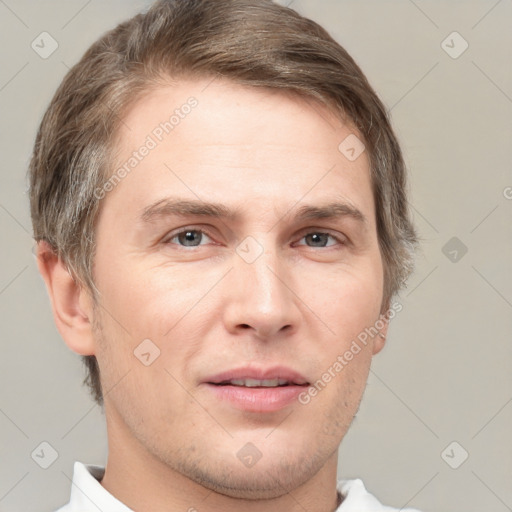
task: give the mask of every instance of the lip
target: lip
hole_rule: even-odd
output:
[[[282,366],[275,366],[270,368],[260,368],[250,367],[238,368],[219,373],[205,379],[202,383],[219,401],[227,403],[231,406],[243,411],[258,413],[267,413],[279,411],[297,401],[298,395],[307,388],[308,382],[301,374],[289,368]],[[221,384],[234,379],[252,379],[261,380],[284,379],[291,383],[285,386],[273,387],[247,387]]]

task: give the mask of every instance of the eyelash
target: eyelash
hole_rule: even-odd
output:
[[[189,232],[196,232],[206,234],[209,238],[213,238],[211,234],[207,230],[198,228],[191,226],[172,233],[164,239],[163,243],[172,245],[176,245],[184,250],[188,250],[195,249],[202,246],[201,245],[195,246],[185,246],[178,244],[174,244],[170,241],[177,237],[181,234]],[[316,230],[312,230],[307,232],[306,232],[301,236],[301,240],[307,236],[313,234],[327,235],[338,242],[338,244],[344,246],[348,243],[343,239],[331,233],[326,231]],[[310,248],[314,248],[327,249],[333,246],[318,247],[310,246],[305,246]]]

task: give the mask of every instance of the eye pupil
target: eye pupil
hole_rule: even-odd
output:
[[[184,245],[189,246],[199,245],[200,239],[200,234],[198,231],[194,230],[189,230],[191,231],[185,231],[180,234],[179,234],[178,238],[180,243]],[[194,242],[198,242],[199,243],[194,243]],[[192,242],[191,244],[188,242]]]
[[[324,247],[327,242],[327,238],[329,235],[325,233],[311,233],[305,236],[308,238],[313,242],[314,246],[320,246]]]

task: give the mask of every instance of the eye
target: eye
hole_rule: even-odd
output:
[[[213,241],[207,233],[203,230],[190,227],[170,234],[163,242],[167,244],[176,245],[183,247],[198,247],[202,245],[206,245]],[[299,243],[296,245],[305,245],[314,248],[321,248],[330,247],[334,245],[346,245],[345,240],[330,233],[319,231],[310,231],[302,236],[300,240],[305,240],[306,243]]]
[[[203,231],[198,229],[194,229],[188,228],[175,233],[165,240],[164,243],[180,245],[184,247],[195,247],[205,244],[201,244],[205,237],[211,241],[210,237]]]
[[[336,244],[337,243],[344,246],[345,242],[339,238],[329,233],[325,232],[315,231],[311,231],[313,232],[306,233],[301,239],[311,242],[312,245],[307,245],[310,247],[328,247]],[[334,243],[328,244],[329,238],[335,241]],[[301,245],[306,245],[304,244],[298,244]]]

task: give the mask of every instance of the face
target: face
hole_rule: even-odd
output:
[[[337,448],[357,410],[365,385],[372,355],[383,346],[379,337],[369,338],[349,360],[345,355],[359,334],[379,320],[383,291],[383,268],[379,249],[367,154],[349,159],[337,148],[345,138],[358,132],[334,117],[323,107],[288,95],[217,81],[209,82],[183,82],[148,93],[129,110],[119,133],[118,157],[121,179],[106,186],[99,217],[94,277],[101,294],[96,312],[95,351],[101,371],[109,436],[135,456],[178,472],[213,490],[237,497],[275,497],[306,482],[328,465],[335,468]]]

